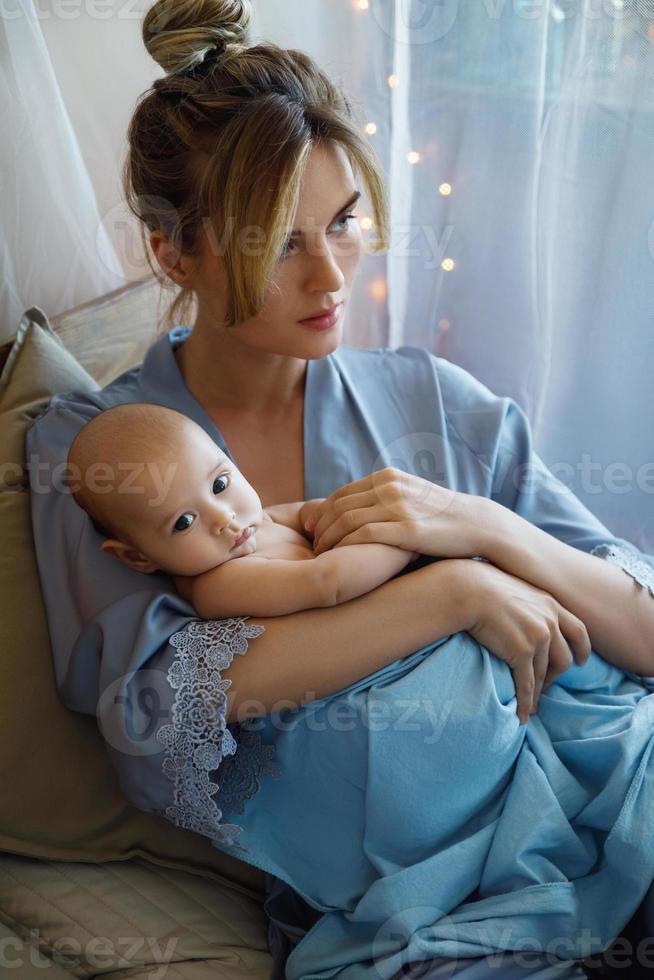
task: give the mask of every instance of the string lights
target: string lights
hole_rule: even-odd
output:
[[[369,293],[372,299],[381,303],[386,301],[387,297],[387,283],[385,278],[376,278],[369,283]]]
[[[377,278],[370,281],[368,288],[371,298],[380,303],[385,302],[387,298],[387,282],[385,278]],[[443,181],[437,186],[438,193],[443,197],[449,197],[453,192],[453,184],[448,181]],[[440,267],[443,272],[451,272],[457,267],[453,257],[447,256],[442,259]],[[417,165],[422,162],[422,154],[415,149],[407,152],[407,162],[411,165]],[[357,13],[369,10],[369,0],[353,0],[353,8]],[[438,320],[438,327],[441,334],[447,333],[451,327],[451,321],[445,317]],[[377,123],[370,121],[364,125],[364,131],[369,137],[377,134]],[[397,74],[393,73],[387,77],[388,88],[395,89],[401,83]],[[362,229],[369,230],[374,227],[374,222],[367,216],[360,219],[360,225]],[[436,144],[430,144],[425,150],[429,151],[436,151]],[[654,33],[650,35],[654,40]],[[616,0],[619,4],[622,0]]]

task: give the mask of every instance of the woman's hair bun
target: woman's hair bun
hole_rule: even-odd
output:
[[[243,48],[252,14],[251,0],[156,0],[145,16],[142,27],[143,40],[148,52],[167,74],[182,72],[201,62],[208,51],[213,48]]]

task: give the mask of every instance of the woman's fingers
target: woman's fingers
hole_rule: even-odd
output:
[[[314,555],[327,551],[364,524],[380,523],[386,536],[386,524],[394,526],[387,533],[393,537],[382,537],[378,543],[389,543],[417,553],[439,557],[473,557],[483,554],[488,543],[488,520],[480,502],[493,503],[484,498],[447,489],[420,477],[389,466],[337,489],[316,508],[313,523],[305,527],[314,533]],[[359,539],[373,542],[372,537]]]
[[[367,508],[356,512],[362,516],[355,520],[351,511],[335,522],[322,537],[319,543],[314,546],[314,557],[333,548],[350,544],[375,543],[402,546],[402,530],[396,522],[386,520],[374,521],[375,510]]]
[[[378,502],[373,491],[368,490],[358,491],[347,494],[342,493],[345,488],[341,488],[328,498],[317,508],[314,516],[315,520],[313,531],[315,543],[323,535],[344,512],[372,506]]]
[[[591,643],[586,626],[581,620],[564,607],[561,606],[559,612],[559,623],[561,632],[570,646],[576,663],[582,665],[586,663],[592,650]]]
[[[541,690],[546,690],[549,686],[556,678],[560,672],[555,666],[548,662],[548,667],[545,676]]]
[[[553,630],[551,637],[536,650],[532,663],[532,668],[534,687],[529,711],[530,715],[537,712],[542,691],[545,688],[571,665],[573,658],[566,640],[558,628]],[[520,715],[520,700],[517,707]]]
[[[533,700],[534,686],[535,688],[533,661],[531,657],[520,657],[512,668],[516,692],[517,706],[517,713],[519,718],[520,724],[527,724]]]
[[[536,713],[538,709],[539,698],[543,687],[549,664],[549,657],[550,643],[546,641],[537,651],[533,661],[534,677],[534,689],[532,703],[530,713]]]
[[[387,524],[389,536],[397,536],[399,532],[398,524],[389,520],[383,507],[375,506],[368,506],[355,509],[349,509],[335,519],[316,540],[314,535],[314,556],[328,550],[337,544],[347,536],[352,534],[364,526],[374,526],[377,530],[381,524]],[[386,535],[383,539],[375,536],[374,540],[381,543],[396,543]],[[373,540],[370,536],[367,540]]]
[[[352,497],[356,497],[360,494],[369,494],[377,498],[374,488],[378,480],[378,474],[369,474],[364,477],[335,489],[319,506],[314,515],[314,529],[318,527],[320,521],[325,520],[325,524],[321,529],[325,526],[329,526],[330,520],[327,519],[339,500],[348,497],[347,507],[352,506]],[[361,506],[360,502],[357,506]]]
[[[585,627],[577,618],[562,607],[562,611],[573,618],[566,620],[566,628],[570,634],[567,638],[561,628],[554,630],[550,647],[548,668],[543,683],[543,689],[545,689],[575,662],[581,665],[587,661],[590,651],[590,640],[586,643],[584,639]],[[571,638],[575,639],[576,649],[572,646]]]
[[[559,606],[559,628],[553,631],[547,667],[543,681],[541,691],[545,689],[575,662],[581,666],[585,664],[592,651],[591,642],[586,628],[583,622],[563,606]]]
[[[358,529],[346,535],[334,545],[334,548],[343,547],[355,544],[364,544],[372,542],[382,544],[396,545],[397,530],[395,525],[391,522],[386,522],[382,523],[368,523],[363,525]]]
[[[336,489],[317,509],[313,526],[315,538],[319,537],[337,518],[340,514],[348,510],[379,505],[384,507],[386,519],[398,520],[405,516],[405,499],[416,497],[420,499],[429,494],[446,495],[448,502],[457,496],[454,491],[447,491],[420,478],[389,466]]]

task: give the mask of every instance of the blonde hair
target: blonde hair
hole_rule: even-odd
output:
[[[157,0],[146,14],[141,30],[147,50],[167,73],[140,97],[128,127],[128,153],[123,170],[123,187],[128,206],[140,220],[142,240],[151,270],[158,275],[150,259],[145,229],[161,231],[179,253],[199,257],[205,230],[222,251],[229,292],[225,326],[232,326],[259,314],[298,204],[301,181],[311,149],[318,142],[342,147],[355,174],[365,186],[378,239],[368,247],[373,254],[389,248],[388,204],[382,167],[369,141],[362,134],[346,97],[327,77],[308,54],[267,43],[247,47],[245,41],[251,18],[251,0]],[[181,290],[166,313],[164,328],[188,321],[194,302],[193,292]],[[239,234],[247,228],[256,228],[261,246],[253,250],[239,248]],[[166,275],[160,285],[171,284]]]

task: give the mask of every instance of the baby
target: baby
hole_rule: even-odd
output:
[[[311,534],[303,526],[324,498],[263,508],[258,495],[232,462],[199,425],[177,411],[153,404],[129,403],[104,410],[85,425],[75,437],[68,454],[68,483],[76,503],[84,509],[104,537],[101,550],[140,572],[162,571],[172,576],[177,589],[202,619],[282,615],[309,608],[330,606],[360,596],[393,577],[420,555],[397,547],[383,544],[342,545],[314,557]]]

